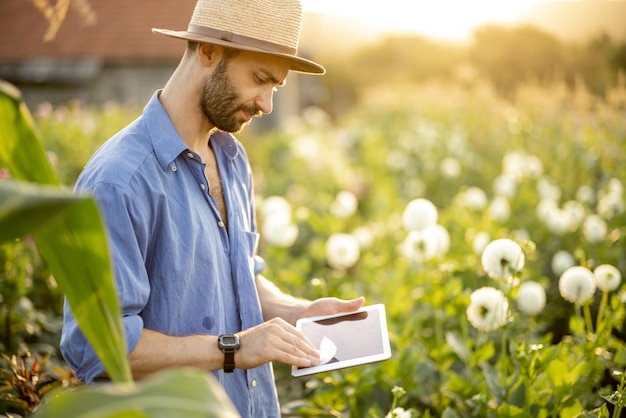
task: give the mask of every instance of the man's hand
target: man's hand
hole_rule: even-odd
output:
[[[274,318],[259,325],[238,333],[242,347],[235,353],[235,363],[237,368],[248,369],[256,367],[268,362],[276,361],[300,367],[309,367],[319,364],[319,353],[306,337],[292,325],[280,318]]]
[[[323,298],[308,302],[304,302],[300,304],[300,309],[297,315],[296,319],[307,317],[333,314],[343,312],[351,312],[356,310],[363,306],[365,301],[364,297],[360,297],[352,300],[344,300],[332,297],[334,298]]]

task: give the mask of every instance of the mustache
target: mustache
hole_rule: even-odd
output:
[[[255,117],[259,117],[263,114],[262,113],[261,109],[257,106],[251,105],[245,106],[247,105],[243,105],[242,107],[241,105],[241,110]]]

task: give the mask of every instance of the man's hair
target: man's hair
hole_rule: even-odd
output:
[[[185,53],[185,57],[191,57],[195,54],[201,43],[196,41],[188,41]],[[222,46],[224,53],[223,59],[227,61],[233,58],[240,53],[240,50],[232,48]]]

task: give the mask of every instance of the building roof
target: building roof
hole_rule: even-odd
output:
[[[0,5],[3,31],[0,37],[0,62],[15,62],[46,59],[73,61],[78,60],[97,60],[103,62],[153,62],[178,61],[182,55],[185,45],[184,41],[152,33],[152,27],[180,30],[186,29],[197,0],[87,0],[95,15],[95,22],[90,25],[86,24],[85,17],[72,5],[81,4],[75,0],[71,2],[65,19],[53,41],[45,42],[44,38],[49,25],[41,12],[34,7],[33,0],[1,0]]]

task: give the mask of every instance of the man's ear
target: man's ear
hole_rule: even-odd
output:
[[[215,65],[219,61],[223,51],[221,47],[211,44],[201,43],[197,49],[197,53],[198,59],[201,65],[208,67]]]

